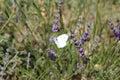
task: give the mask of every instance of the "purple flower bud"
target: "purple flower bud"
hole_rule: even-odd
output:
[[[71,29],[70,31],[73,35],[75,33],[75,29]]]
[[[74,44],[76,48],[79,48],[81,45],[80,41],[76,40],[75,42],[74,40]]]
[[[52,32],[57,32],[58,30],[59,25],[57,24],[53,24],[52,28]]]
[[[54,50],[50,50],[49,47],[46,51],[48,52],[49,57],[51,60],[55,60],[56,58],[56,54]]]
[[[59,9],[55,11],[58,13],[61,11]]]
[[[57,15],[56,13],[55,18],[58,19],[59,17],[58,13]]]
[[[120,41],[120,30],[118,29],[117,29],[114,34],[115,34],[115,35],[118,41],[119,39]]]
[[[72,38],[70,39],[74,39],[76,35],[75,30],[76,29],[72,29],[70,30],[71,34],[70,37]]]
[[[82,38],[85,42],[88,38],[88,34],[84,33],[84,36],[83,34]]]
[[[85,40],[85,38],[83,37],[80,39],[80,43],[81,45],[84,44]]]
[[[89,31],[87,31],[83,34],[86,36],[90,35],[89,34]]]
[[[54,23],[57,24],[58,23],[58,19],[54,20]]]
[[[84,52],[85,52],[84,48],[80,48],[79,50],[79,54],[81,57],[84,56]]]
[[[77,68],[80,69],[84,69],[84,65],[80,66],[80,63],[77,63]]]
[[[54,50],[52,50],[51,49],[50,54],[49,56],[51,60],[55,60],[56,58],[56,54]]]
[[[80,43],[83,44],[84,44],[85,41],[89,40],[89,32],[87,30],[82,36],[80,40]]]
[[[84,69],[84,65],[83,65],[79,67],[81,68],[79,69]]]
[[[50,42],[54,42],[54,37],[52,36],[50,36],[49,40]]]
[[[89,29],[91,24],[89,22],[88,26],[89,26],[82,36],[80,40],[80,43],[81,45],[85,43],[84,42],[90,39],[89,36]]]
[[[76,42],[78,40],[75,38],[73,38],[73,41]]]

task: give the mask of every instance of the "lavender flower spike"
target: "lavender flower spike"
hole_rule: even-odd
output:
[[[119,39],[120,41],[120,20],[117,26],[117,30],[115,31],[115,35],[118,41]]]
[[[112,20],[109,20],[109,25],[110,25],[113,32],[117,39],[118,40],[120,40],[120,20],[119,22],[116,28],[112,22]]]
[[[52,28],[52,32],[58,32],[59,24],[58,23],[58,19],[59,15],[55,15],[54,25],[53,23]]]
[[[115,31],[115,35],[118,41],[119,39],[120,41],[120,29],[118,29]]]

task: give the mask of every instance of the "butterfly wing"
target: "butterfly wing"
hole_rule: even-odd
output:
[[[60,45],[57,39],[58,38],[54,38],[54,41],[58,48],[60,48]]]
[[[58,42],[59,41],[61,41],[66,42],[68,39],[68,35],[67,34],[63,34],[57,37]]]
[[[66,46],[66,42],[59,42],[58,48],[62,48]]]
[[[68,35],[67,34],[63,34],[59,36],[54,40],[58,48],[62,48],[66,46],[66,42],[68,38]]]

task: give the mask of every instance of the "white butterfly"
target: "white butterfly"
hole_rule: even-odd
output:
[[[67,34],[63,34],[61,35],[56,38],[54,38],[54,41],[58,48],[62,48],[66,46],[68,44],[66,43],[68,39],[68,35]]]

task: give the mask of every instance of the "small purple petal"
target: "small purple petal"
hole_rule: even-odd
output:
[[[50,50],[49,48],[46,50],[48,54],[50,59],[53,60],[57,59],[56,58],[56,54],[54,50]]]
[[[55,11],[58,13],[61,11],[59,9]]]
[[[74,34],[75,33],[75,29],[71,29],[71,33]]]
[[[120,30],[117,29],[115,32],[115,37],[116,35],[117,40],[120,40]]]
[[[112,30],[114,34],[118,41],[119,39],[120,41],[120,20],[117,26],[117,28],[115,27],[112,21],[113,20],[109,20],[109,25],[110,25]]]
[[[80,40],[80,44],[84,44],[85,40],[83,36]]]
[[[81,45],[79,41],[77,39],[74,43],[75,47],[79,48]]]
[[[49,40],[50,42],[54,42],[54,37],[52,36],[50,36]]]
[[[60,25],[56,24],[53,24],[52,28],[52,32],[57,32],[58,30],[58,26]]]
[[[84,48],[80,48],[79,53],[80,56],[84,56],[84,52],[85,52]]]
[[[54,23],[57,24],[58,23],[58,19],[54,20]]]
[[[54,51],[52,50],[50,55],[49,56],[51,60],[55,60],[56,59],[56,55]]]
[[[80,66],[81,69],[85,69],[84,68],[83,64],[82,66]]]
[[[56,13],[55,18],[58,19],[59,17],[58,13],[57,15]]]

